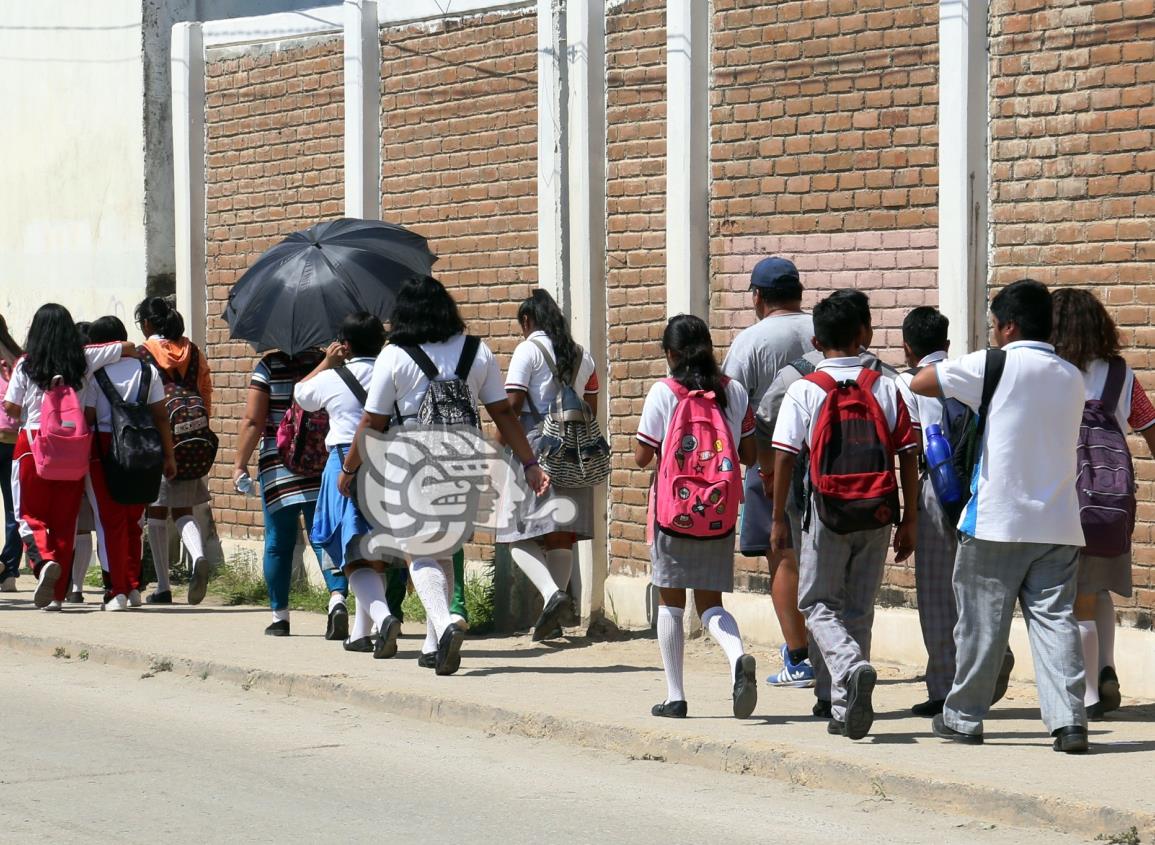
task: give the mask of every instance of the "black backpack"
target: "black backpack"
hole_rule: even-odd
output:
[[[474,336],[466,336],[461,355],[453,376],[443,377],[438,368],[419,346],[405,346],[401,347],[415,362],[429,381],[428,389],[419,407],[416,419],[424,425],[443,426],[460,426],[480,428],[480,417],[470,389],[466,381],[480,346],[480,339]]]
[[[95,378],[111,407],[111,441],[108,451],[104,452],[98,435],[97,442],[108,490],[113,500],[121,504],[152,504],[157,498],[163,473],[164,455],[163,443],[147,401],[151,380],[152,367],[142,361],[141,377],[136,399],[132,402],[123,399],[103,369],[96,371]]]

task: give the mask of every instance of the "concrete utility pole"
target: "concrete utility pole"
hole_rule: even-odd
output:
[[[178,23],[172,29],[171,64],[174,183],[174,199],[177,309],[186,317],[187,336],[202,347],[206,340],[206,246],[205,169],[205,78],[203,37],[200,23]]]

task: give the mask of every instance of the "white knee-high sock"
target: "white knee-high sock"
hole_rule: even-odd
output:
[[[91,533],[85,532],[76,535],[74,542],[74,554],[72,572],[72,591],[83,591],[85,578],[92,558],[93,550],[93,541]]]
[[[1100,672],[1103,667],[1115,667],[1115,659],[1114,648],[1115,644],[1116,618],[1115,608],[1110,592],[1104,590],[1097,593],[1096,617],[1099,645],[1099,658]],[[1098,684],[1098,674],[1093,678],[1088,674],[1088,684],[1093,683]]]
[[[376,624],[379,628],[385,619],[391,614],[387,600],[383,580],[375,570],[364,568],[353,571],[348,577],[349,585],[357,599],[357,614],[359,618],[363,609],[370,619],[364,634],[358,634],[358,637],[367,636],[371,625]]]
[[[427,634],[421,649],[422,654],[429,654],[437,651],[439,644],[438,637],[433,625],[427,614]]]
[[[410,563],[410,576],[425,609],[427,618],[431,624],[438,641],[451,623],[449,607],[449,599],[452,574],[452,561],[449,562],[450,579],[446,578],[445,570],[440,562],[431,558],[419,558]]]
[[[203,541],[199,529],[193,516],[189,515],[180,518],[175,521],[175,526],[180,534],[181,540],[194,563],[204,558]]]
[[[157,591],[162,592],[171,590],[170,577],[170,572],[168,526],[166,519],[160,519],[148,518],[147,523],[147,533],[157,578]]]
[[[536,540],[522,540],[510,545],[512,559],[539,591],[547,602],[559,589],[557,584],[546,561],[546,554]]]
[[[658,609],[657,622],[657,635],[668,689],[666,702],[686,700],[683,685],[684,647],[684,632],[683,623],[684,609],[660,605]]]
[[[553,581],[559,590],[565,591],[569,585],[572,573],[573,555],[572,549],[554,549],[546,552],[546,562]]]
[[[1084,701],[1086,707],[1099,702],[1098,684],[1099,668],[1099,640],[1096,621],[1079,621],[1078,623],[1084,658],[1086,679]]]
[[[731,669],[731,675],[736,670],[738,659],[745,653],[736,619],[721,606],[714,606],[701,615],[703,626],[723,649],[729,661]]]

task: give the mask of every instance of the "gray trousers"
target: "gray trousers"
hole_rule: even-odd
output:
[[[821,651],[811,633],[808,637],[808,657],[815,674],[815,684],[814,691],[817,699],[829,702],[831,698],[831,681],[829,672],[823,659]],[[800,558],[800,551],[803,540],[802,521],[802,514],[790,496],[786,508],[786,513],[791,529],[792,547],[796,555]]]
[[[947,727],[969,734],[981,733],[1007,647],[1016,599],[1020,603],[1028,628],[1042,718],[1049,732],[1067,726],[1086,726],[1086,716],[1083,702],[1085,679],[1080,636],[1073,609],[1079,551],[1075,546],[985,541],[961,534],[953,579],[959,618],[954,632],[957,668],[954,684],[946,700],[943,717]]]
[[[831,531],[812,513],[809,531],[803,536],[799,551],[799,608],[828,671],[833,718],[845,720],[847,678],[853,669],[869,660],[876,598],[882,581],[891,532],[890,528],[841,535]]]
[[[921,491],[916,547],[914,558],[918,612],[923,639],[928,655],[925,680],[929,698],[933,700],[944,700],[951,688],[955,675],[955,655],[954,630],[958,617],[953,589],[953,575],[958,545],[956,528],[950,524],[929,481],[924,479]]]

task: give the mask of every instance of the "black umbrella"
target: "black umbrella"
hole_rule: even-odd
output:
[[[291,355],[333,341],[342,320],[355,311],[367,311],[387,321],[392,312],[396,292],[409,277],[430,275],[436,257],[430,252],[425,238],[398,225],[372,220],[343,218],[318,224],[293,234],[264,253],[233,286],[224,315],[233,339],[249,341],[259,352],[277,348]]]

